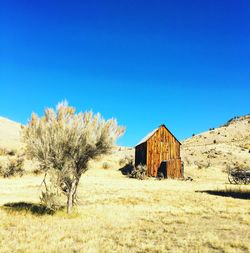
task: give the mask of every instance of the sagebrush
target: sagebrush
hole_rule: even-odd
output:
[[[131,177],[142,180],[146,179],[146,173],[147,169],[146,165],[139,164],[139,165],[135,167],[134,166],[132,171],[131,173]]]
[[[113,119],[105,121],[98,112],[95,116],[92,112],[78,113],[75,112],[75,108],[68,106],[67,102],[63,102],[58,105],[56,110],[49,108],[45,110],[44,115],[40,118],[33,113],[30,121],[27,126],[23,127],[23,140],[26,145],[26,155],[31,158],[36,159],[40,162],[41,168],[47,173],[54,170],[57,172],[57,183],[61,191],[67,198],[67,209],[69,213],[75,203],[78,184],[83,173],[87,171],[87,167],[88,161],[102,154],[105,154],[111,150],[117,138],[124,133],[125,128],[118,126],[117,121]]]

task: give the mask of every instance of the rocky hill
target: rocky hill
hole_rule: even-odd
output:
[[[182,158],[186,166],[191,167],[195,167],[201,169],[212,167],[220,168],[225,171],[229,167],[233,166],[246,167],[250,167],[250,114],[245,116],[233,118],[223,125],[222,126],[194,136],[182,142]]]

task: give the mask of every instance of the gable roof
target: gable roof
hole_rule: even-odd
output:
[[[154,133],[156,133],[159,128],[157,128],[155,129],[148,134],[142,139],[141,140],[138,144],[135,145],[137,146],[147,141],[150,137],[154,135]]]
[[[180,141],[178,141],[178,140],[167,127],[163,124],[161,125],[157,128],[152,131],[148,134],[142,139],[141,140],[140,142],[135,145],[138,146],[146,142],[148,142],[146,141],[150,138],[162,127],[166,128],[169,132],[176,140],[181,145]]]

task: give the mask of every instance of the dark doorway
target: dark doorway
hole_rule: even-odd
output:
[[[162,161],[159,168],[158,169],[158,173],[157,174],[158,176],[162,176],[163,174],[164,178],[167,178],[167,162],[166,161]]]

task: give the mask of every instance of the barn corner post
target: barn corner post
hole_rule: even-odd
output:
[[[147,166],[147,175],[150,176],[157,177],[161,173],[167,178],[180,178],[184,176],[184,172],[182,169],[182,165],[180,154],[180,147],[181,143],[177,139],[169,130],[163,123],[161,126],[154,130],[145,137],[136,145],[135,150],[135,165],[142,164]]]

